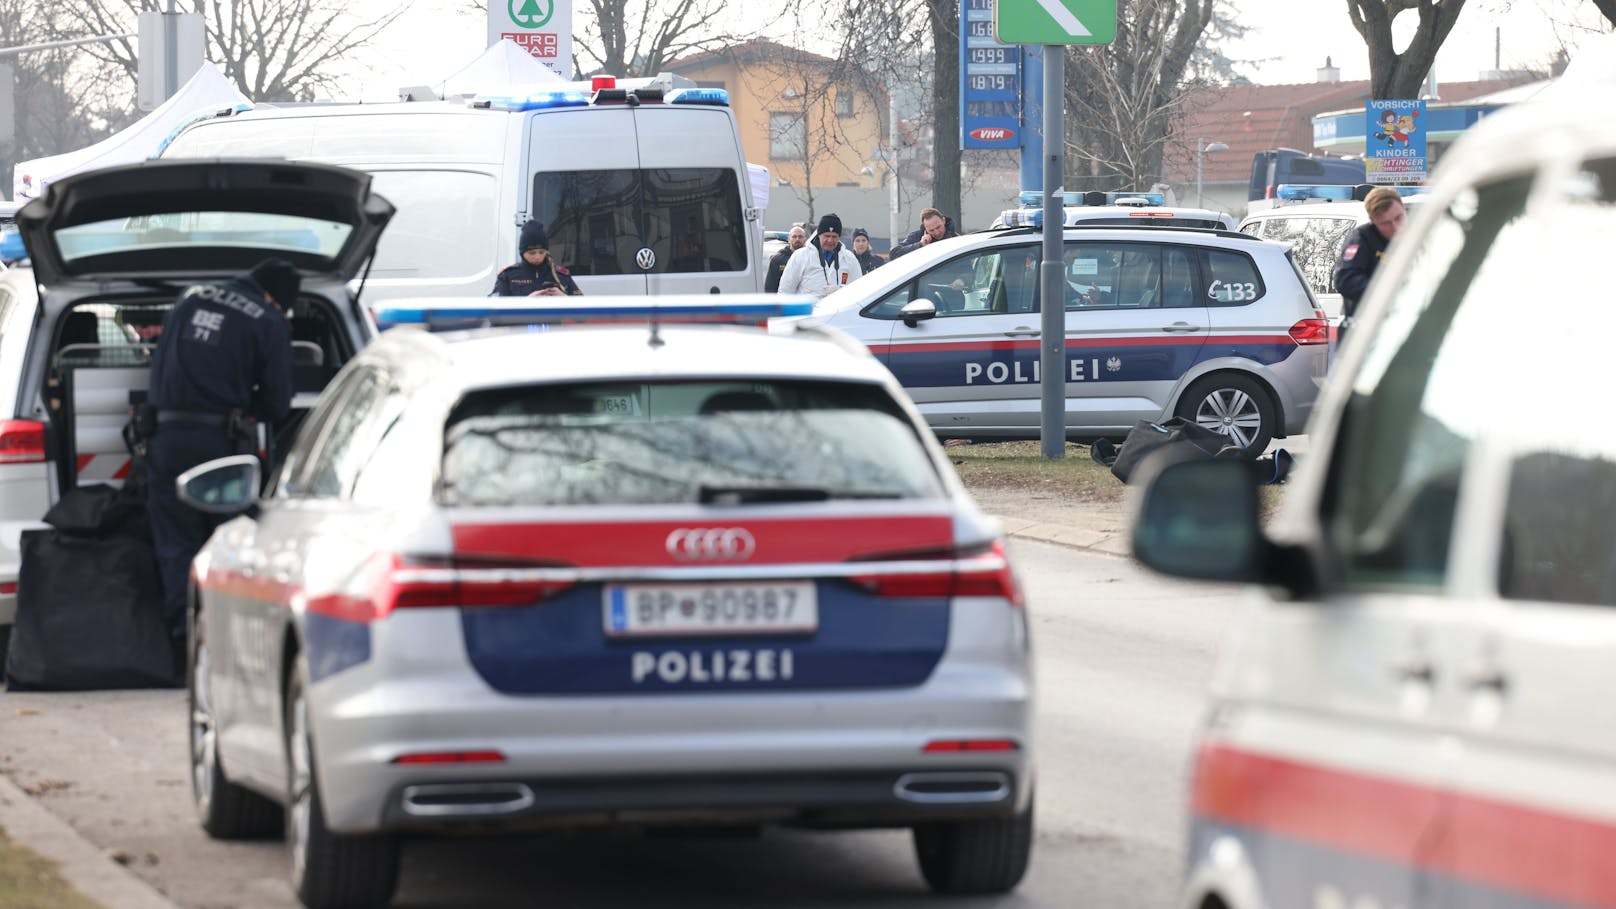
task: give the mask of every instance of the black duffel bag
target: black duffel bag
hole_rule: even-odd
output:
[[[161,582],[151,543],[128,531],[99,537],[69,534],[58,530],[35,530],[22,533],[16,616],[6,664],[6,681],[11,690],[87,690],[179,686],[171,642],[162,614]]]
[[[1126,484],[1145,459],[1158,453],[1165,453],[1165,457],[1180,459],[1211,457],[1245,457],[1244,448],[1230,443],[1229,437],[1183,418],[1176,417],[1159,424],[1140,420],[1131,430],[1109,465],[1112,473]]]

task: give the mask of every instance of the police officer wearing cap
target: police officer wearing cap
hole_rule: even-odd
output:
[[[581,295],[581,291],[565,268],[555,263],[549,255],[547,234],[543,223],[530,220],[524,224],[520,232],[519,245],[520,262],[507,267],[498,274],[491,296]]]
[[[283,259],[267,259],[234,279],[186,287],[166,316],[152,360],[144,430],[147,438],[148,510],[163,584],[165,617],[176,644],[176,662],[180,661],[186,632],[187,580],[191,561],[223,518],[192,509],[176,497],[176,478],[187,470],[212,459],[259,451],[255,421],[273,424],[288,417],[293,393],[291,333],[287,313],[297,300],[302,279],[294,266]]]

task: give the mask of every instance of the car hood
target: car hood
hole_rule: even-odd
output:
[[[51,182],[45,195],[21,207],[16,216],[38,282],[47,285],[75,279],[159,279],[171,276],[241,272],[268,257],[285,258],[306,275],[351,280],[371,257],[381,233],[395,209],[387,200],[370,192],[370,174],[328,165],[277,161],[216,159],[212,160],[156,160],[80,173]]]

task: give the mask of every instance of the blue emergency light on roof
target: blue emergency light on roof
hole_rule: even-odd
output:
[[[1309,185],[1281,184],[1275,188],[1275,198],[1288,201],[1319,200],[1349,201],[1354,199],[1355,185]]]
[[[1124,204],[1128,202],[1159,207],[1166,205],[1166,195],[1161,193],[1117,192],[1062,192],[1063,206],[1095,206]],[[1024,206],[1042,206],[1044,198],[1044,192],[1035,190],[1023,190],[1018,195],[1018,202]]]
[[[521,298],[505,301],[495,298],[436,299],[392,302],[379,305],[373,313],[380,329],[412,324],[440,330],[489,326],[515,326],[590,323],[705,323],[763,325],[770,319],[812,315],[813,300],[786,299],[763,302],[713,302],[703,295],[689,298],[665,297],[652,301],[597,301],[588,303],[535,304]]]
[[[727,90],[716,88],[689,88],[676,91],[667,97],[668,103],[719,106],[729,106],[730,101]]]
[[[544,89],[506,94],[478,94],[470,102],[471,106],[516,112],[556,108],[588,106],[590,100],[582,91],[569,89]]]

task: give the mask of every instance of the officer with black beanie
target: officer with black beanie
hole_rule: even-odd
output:
[[[523,225],[519,239],[519,253],[521,261],[505,268],[497,275],[495,287],[489,296],[578,295],[582,293],[566,268],[556,264],[549,254],[547,233],[542,222],[530,220]]]

